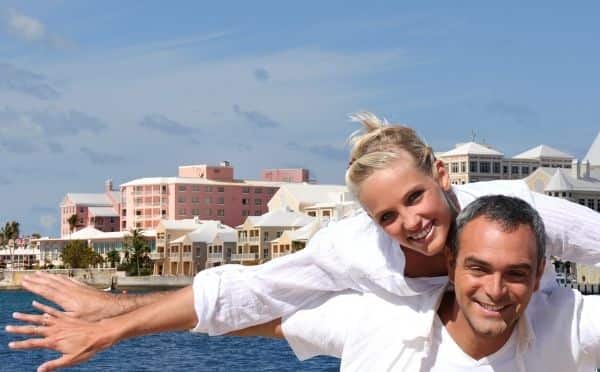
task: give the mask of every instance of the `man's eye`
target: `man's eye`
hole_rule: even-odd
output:
[[[520,271],[516,271],[512,272],[509,272],[507,275],[509,279],[517,281],[521,281],[527,279],[528,277],[528,273]]]
[[[476,275],[481,275],[485,274],[485,270],[481,267],[477,266],[472,266],[468,268],[470,272]]]

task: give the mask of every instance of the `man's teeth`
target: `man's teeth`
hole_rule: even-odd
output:
[[[417,233],[410,235],[409,237],[414,240],[419,240],[425,238],[429,233],[433,227],[433,224],[429,224],[426,228]]]
[[[487,310],[492,311],[499,311],[505,308],[506,306],[507,305],[500,306],[496,305],[492,305],[479,302],[478,302],[480,306]]]

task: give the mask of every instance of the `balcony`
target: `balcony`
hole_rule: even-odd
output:
[[[207,259],[213,262],[219,262],[224,261],[223,253],[209,253]]]
[[[248,242],[248,238],[246,237],[238,237],[238,243],[244,243]]]
[[[241,254],[232,254],[231,256],[231,260],[234,261],[253,261],[258,259],[258,254],[256,253],[243,253]]]
[[[169,257],[172,261],[174,259],[176,260],[178,259],[180,254],[178,253],[180,252],[171,252],[170,254],[169,252]]]
[[[248,241],[251,242],[259,242],[259,240],[260,240],[258,236],[252,236],[248,238]]]
[[[150,258],[153,260],[159,260],[164,258],[165,256],[164,252],[151,252],[150,254]]]
[[[192,261],[193,259],[192,253],[190,252],[185,252],[183,253],[182,254],[182,261]]]
[[[279,252],[275,253],[276,252],[272,253],[272,258],[275,258],[285,256],[290,254],[293,252]]]

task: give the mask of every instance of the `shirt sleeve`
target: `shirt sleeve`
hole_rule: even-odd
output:
[[[304,308],[299,310],[287,317],[283,317],[282,330],[285,338],[299,360],[304,360],[321,355],[331,356],[341,358],[348,332],[352,324],[356,324],[359,314],[362,309],[361,302],[362,297],[361,293],[352,291],[346,291],[335,294],[327,294],[306,304]]]
[[[232,331],[267,322],[290,313],[328,292],[343,290],[354,287],[346,265],[339,256],[331,239],[329,229],[325,228],[319,231],[309,242],[306,248],[293,254],[275,259],[261,265],[253,266],[227,265],[202,271],[196,275],[193,285],[195,309],[198,319],[198,324],[194,330],[211,335],[221,335]]]
[[[533,201],[534,205],[544,222],[546,230],[547,240],[546,248],[548,254],[570,261],[600,267],[600,213],[589,208],[567,200],[538,193],[532,192]]]
[[[580,340],[583,352],[591,357],[591,359],[595,361],[595,366],[600,369],[600,316],[598,315],[600,312],[600,296],[596,295],[588,295],[586,296],[582,296],[583,298],[580,314],[579,330]]]

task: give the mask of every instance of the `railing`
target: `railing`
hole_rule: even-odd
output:
[[[272,258],[275,258],[288,255],[292,253],[293,252],[273,252],[272,254]]]
[[[177,252],[170,252],[169,255],[170,259],[177,259],[179,257],[179,253]]]
[[[223,258],[223,253],[209,253],[207,257],[209,260],[214,261],[223,261],[224,257]]]
[[[238,243],[245,243],[249,240],[248,239],[247,237],[238,237]]]
[[[240,254],[232,254],[231,256],[231,260],[234,261],[254,260],[257,260],[258,256],[258,254],[256,253],[244,253]]]
[[[154,260],[164,259],[163,258],[165,257],[164,252],[151,252],[150,254],[150,258]]]
[[[257,242],[261,239],[257,236],[252,236],[248,238],[248,241],[253,242]]]
[[[186,252],[182,253],[182,260],[187,261],[191,261],[193,259],[192,254],[191,252]]]

